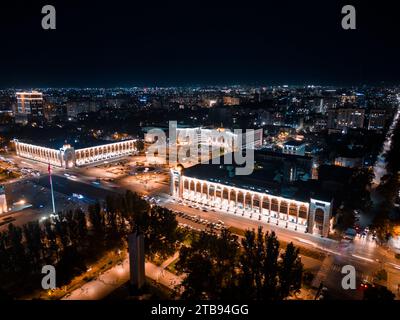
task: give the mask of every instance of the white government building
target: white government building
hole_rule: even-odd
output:
[[[327,237],[329,235],[333,204],[333,200],[328,196],[316,193],[303,196],[285,196],[272,192],[268,187],[263,176],[263,168],[249,176],[233,176],[232,166],[226,165],[215,165],[207,163],[202,163],[186,169],[181,166],[171,170],[171,179],[170,192],[173,197],[195,203],[201,207],[212,209],[213,208],[226,212],[269,223],[280,227]]]
[[[178,127],[176,130],[176,142],[177,146],[189,146],[194,144],[197,145],[224,148],[228,152],[234,151],[235,147],[239,146],[241,142],[241,149],[250,148],[257,148],[261,146],[263,142],[263,129],[258,129],[248,132],[245,131],[240,134],[225,128],[221,128],[211,129],[199,127],[191,128],[193,127],[188,128]],[[158,137],[156,133],[151,132],[151,129],[159,129],[164,131],[168,131],[167,128],[148,128],[148,132],[145,133],[145,142],[150,143],[154,143]]]
[[[58,167],[69,168],[83,166],[115,159],[125,156],[134,154],[136,150],[135,140],[128,140],[113,142],[104,141],[99,144],[92,146],[82,146],[76,149],[70,144],[65,143],[58,149],[44,144],[42,145],[35,145],[35,144],[14,139],[16,154],[21,157],[53,165]]]

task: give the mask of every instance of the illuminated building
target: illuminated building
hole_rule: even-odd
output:
[[[242,149],[249,148],[256,148],[261,146],[263,134],[262,129],[253,130],[254,138],[250,139],[251,132],[244,132],[241,134],[236,133],[224,128],[210,129],[203,128],[197,127],[199,128],[177,128],[177,145],[190,145],[194,143],[197,143],[203,146],[222,147],[229,151],[233,151],[235,146],[238,146],[240,142]]]
[[[236,106],[240,104],[240,99],[237,97],[224,96],[223,99],[223,105],[226,106]]]
[[[283,182],[277,182],[275,173],[278,167],[274,166],[268,161],[263,160],[264,154],[256,155],[256,167],[252,174],[245,176],[238,176],[234,174],[234,168],[238,165],[217,165],[206,163],[199,164],[185,169],[181,166],[171,170],[171,181],[170,190],[172,196],[195,203],[201,207],[217,209],[225,212],[268,223],[287,229],[321,235],[327,237],[329,234],[332,211],[332,198],[326,195],[320,190],[311,193],[309,188],[295,188],[290,185],[285,190]],[[302,181],[298,181],[300,186]]]
[[[305,148],[306,144],[302,141],[295,140],[291,140],[283,144],[283,152],[288,154],[303,155],[304,157],[305,153]]]
[[[179,154],[181,158],[179,162],[184,162],[188,161],[201,162],[206,158],[214,157],[223,153],[229,153],[235,151],[247,149],[256,149],[263,145],[263,130],[259,129],[241,133],[237,133],[224,128],[212,129],[208,129],[199,127],[195,128],[174,128],[170,127],[168,132],[169,136],[167,140],[166,128],[152,128],[145,133],[144,140],[150,150],[153,145],[157,145],[157,154],[168,154],[169,161],[175,165]],[[168,149],[166,141],[171,144]],[[157,129],[155,132],[151,129]],[[183,156],[181,154],[188,154]]]
[[[43,97],[42,93],[35,91],[29,92],[17,92],[16,95],[17,100],[17,104],[15,112],[15,122],[18,123],[25,124],[31,121],[42,121],[44,117],[43,102]]]
[[[5,186],[0,186],[0,214],[6,213],[8,210],[6,198],[4,187]]]
[[[53,148],[57,143],[49,145],[37,145],[29,142],[25,142],[15,139],[14,142],[17,155],[21,157],[45,163],[49,163],[58,167],[71,168],[77,166],[83,166],[95,163],[100,163],[106,161],[113,160],[125,156],[131,155],[136,151],[135,140],[127,140],[115,142],[104,141],[95,145],[90,145],[76,144],[75,147],[69,144],[63,143],[61,148]]]
[[[328,128],[337,129],[345,129],[349,128],[353,129],[364,128],[365,110],[360,108],[340,108],[338,109],[332,109],[328,111]]]
[[[341,157],[336,157],[334,163],[337,166],[345,167],[350,168],[357,168],[362,167],[363,163],[363,159],[360,157],[347,157],[339,156]]]
[[[380,110],[376,109],[370,111],[369,116],[368,129],[371,130],[383,130],[385,126],[387,117],[386,112],[385,110]]]

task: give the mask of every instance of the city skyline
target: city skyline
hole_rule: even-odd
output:
[[[313,300],[353,300],[400,301],[400,51],[398,10],[387,0],[372,5],[357,1],[250,1],[153,2],[41,1],[17,1],[0,4],[0,264],[0,300],[108,300],[129,300],[128,307],[138,315],[185,317],[194,314],[223,316],[255,314],[254,303],[264,310],[268,303]],[[303,315],[298,305],[292,310]]]

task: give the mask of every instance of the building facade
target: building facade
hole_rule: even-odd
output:
[[[365,114],[365,110],[361,108],[340,108],[336,109],[332,109],[328,110],[328,128],[335,129],[339,129],[341,130],[350,128],[353,129],[360,129],[364,127]]]
[[[29,92],[17,92],[16,94],[17,104],[15,112],[15,122],[18,123],[25,124],[31,121],[40,121],[44,120],[44,115],[43,96],[41,92],[33,91]]]
[[[292,141],[287,141],[283,146],[283,153],[290,154],[305,156],[305,149],[306,145],[303,141],[291,140]]]
[[[128,140],[89,147],[85,148],[75,149],[69,144],[64,144],[62,148],[56,149],[36,145],[19,141],[15,138],[14,142],[17,155],[21,157],[45,163],[49,163],[55,166],[67,168],[71,168],[77,166],[83,166],[115,159],[125,156],[131,155],[136,151],[135,140]]]
[[[204,146],[218,147],[223,148],[228,151],[234,151],[236,147],[240,145],[241,149],[252,148],[257,148],[261,146],[263,142],[263,133],[262,129],[258,129],[240,134],[224,128],[212,129],[199,128],[177,128],[177,145],[185,145],[198,144]]]
[[[376,109],[370,111],[369,116],[368,129],[371,130],[383,130],[385,127],[387,118],[386,111],[387,110]]]
[[[209,208],[214,208],[225,212],[268,223],[291,230],[309,233],[326,237],[329,235],[332,212],[332,201],[325,201],[318,198],[310,197],[308,201],[300,201],[295,199],[282,197],[245,188],[237,187],[223,183],[219,183],[201,179],[185,175],[185,170],[181,167],[171,170],[171,195],[176,198],[193,202],[201,206]]]

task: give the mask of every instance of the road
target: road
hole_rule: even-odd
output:
[[[400,120],[400,97],[398,97],[399,105],[397,109],[391,125],[386,135],[386,138],[381,152],[379,155],[374,167],[374,183],[375,185],[379,185],[381,178],[387,173],[386,166],[387,165],[386,161],[385,154],[390,150],[393,137],[393,133],[398,124]]]
[[[377,245],[369,239],[356,239],[349,243],[336,241],[290,230],[270,224],[263,220],[254,219],[220,211],[204,211],[176,203],[173,198],[165,193],[169,186],[153,180],[151,187],[144,181],[136,181],[134,176],[129,176],[111,183],[101,182],[99,186],[94,186],[93,182],[97,178],[89,175],[92,170],[85,168],[78,168],[66,171],[60,168],[53,168],[55,189],[67,194],[73,192],[85,194],[90,199],[98,199],[105,196],[109,192],[124,192],[125,188],[133,190],[142,194],[158,195],[162,201],[159,204],[173,210],[180,211],[212,221],[222,220],[227,227],[231,226],[242,229],[256,229],[260,224],[265,231],[275,231],[279,239],[286,242],[290,242],[310,249],[321,250],[327,254],[327,259],[322,264],[316,281],[322,281],[339,298],[360,298],[360,292],[345,292],[340,287],[342,277],[341,270],[342,266],[350,264],[356,268],[358,282],[365,279],[372,279],[373,273],[384,267],[388,273],[388,288],[397,293],[397,287],[400,282],[400,263],[394,258],[394,254]],[[36,169],[46,174],[48,165],[19,159],[17,161],[32,165]],[[43,186],[48,178],[44,176],[37,180]],[[64,177],[66,172],[74,177]]]
[[[129,260],[127,258],[119,265],[113,267],[102,274],[96,279],[87,283],[81,287],[73,291],[61,300],[98,300],[103,299],[111,293],[129,280]],[[173,260],[169,260],[162,265],[158,266],[152,263],[148,262],[145,263],[145,271],[146,277],[150,278],[167,287],[173,290],[176,285],[181,283],[182,279],[164,268]],[[176,254],[171,259],[177,258]]]
[[[290,242],[310,249],[321,250],[327,254],[326,259],[328,263],[319,275],[319,279],[328,287],[332,295],[338,298],[353,299],[360,299],[363,293],[358,290],[354,291],[345,291],[340,287],[342,277],[341,270],[344,265],[350,265],[354,266],[357,272],[357,281],[358,285],[362,280],[372,280],[375,272],[383,268],[388,272],[388,287],[392,292],[396,293],[400,279],[400,262],[395,258],[393,253],[379,246],[370,238],[356,238],[353,242],[339,241],[290,230],[267,223],[265,220],[251,219],[230,213],[223,212],[218,210],[205,212],[176,202],[168,195],[163,194],[159,195],[162,200],[159,204],[172,210],[179,211],[212,221],[216,221],[220,220],[224,222],[226,227],[231,226],[242,229],[256,229],[261,225],[264,231],[274,231],[279,239],[286,242]]]

